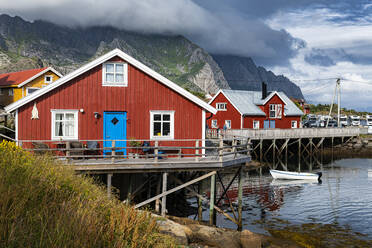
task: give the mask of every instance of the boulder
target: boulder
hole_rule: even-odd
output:
[[[240,240],[242,248],[261,248],[262,246],[262,240],[260,236],[248,230],[243,230],[240,235]]]
[[[181,225],[173,221],[163,218],[157,218],[156,222],[157,222],[159,229],[161,233],[169,235],[175,238],[177,242],[177,244],[182,245],[188,245],[188,235],[191,235],[191,230],[186,226]]]
[[[218,228],[196,224],[192,224],[187,226],[192,230],[192,234],[189,237],[189,243],[196,243],[209,246],[223,248],[227,247],[232,248],[241,248],[240,241],[240,236],[239,238],[240,233],[236,231],[222,228]]]

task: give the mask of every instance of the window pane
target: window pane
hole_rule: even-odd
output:
[[[163,136],[170,136],[170,124],[169,122],[165,122],[164,124],[163,122]]]
[[[116,81],[115,82],[119,83],[123,83],[124,81],[124,75],[122,74],[116,74],[115,79],[116,77]]]
[[[106,82],[114,82],[114,74],[110,73],[106,73]]]
[[[161,122],[154,122],[154,128],[153,132],[154,131],[153,135],[156,136],[161,136]]]
[[[164,114],[163,117],[163,121],[170,121],[170,115],[168,114]]]
[[[124,73],[124,65],[122,64],[116,64],[116,73]]]
[[[63,122],[57,121],[55,124],[55,136],[63,136]]]
[[[74,120],[74,114],[66,114],[66,120]]]
[[[66,121],[65,126],[65,136],[74,136],[74,122],[72,121]]]
[[[56,120],[63,120],[63,118],[64,114],[56,114]]]
[[[106,73],[113,73],[114,71],[114,64],[106,64]]]
[[[159,114],[155,114],[154,117],[155,122],[156,121],[160,121],[161,119],[161,115]]]

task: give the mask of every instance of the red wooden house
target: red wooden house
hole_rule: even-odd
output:
[[[21,142],[27,140],[61,141],[70,140],[102,140],[105,147],[104,140],[115,140],[138,139],[167,142],[171,142],[177,139],[205,139],[206,112],[217,113],[214,108],[182,88],[118,49],[115,49],[63,77],[57,81],[22,99],[6,107],[6,112],[15,112],[16,140]]]
[[[208,119],[207,123],[209,128],[216,129],[216,128],[223,129],[223,128],[232,129],[255,128],[255,129],[266,128],[299,128],[301,117],[304,113],[282,92],[277,92],[275,91],[267,94],[266,89],[266,85],[263,85],[263,92],[255,91],[227,90],[220,90],[209,103],[219,111],[212,117]]]

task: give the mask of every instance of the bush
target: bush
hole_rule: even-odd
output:
[[[2,142],[0,148],[0,247],[174,247],[173,240],[169,237],[158,233],[155,221],[145,212],[136,211],[132,207],[122,204],[114,197],[108,198],[104,187],[94,184],[93,179],[85,176],[77,176],[71,167],[61,164],[46,156],[34,156],[18,147],[13,142]]]

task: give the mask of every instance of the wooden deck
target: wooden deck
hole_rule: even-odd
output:
[[[343,137],[351,137],[366,133],[365,128],[353,127],[347,127],[345,128],[310,128],[288,129],[232,129],[224,131],[220,130],[221,134],[226,138],[237,137],[244,137],[249,138],[252,140],[267,139],[271,140],[274,139],[298,139],[303,138],[307,139],[314,138],[320,138]],[[208,134],[210,138],[218,135],[214,134],[215,130],[209,130]]]
[[[201,158],[197,161],[193,158],[169,158],[159,159],[158,162],[154,162],[154,159],[117,159],[114,161],[107,159],[71,160],[70,164],[72,164],[77,172],[95,174],[118,173],[138,173],[157,172],[166,171],[171,172],[196,170],[200,171],[205,170],[205,171],[218,170],[235,167],[251,161],[251,157],[247,155],[239,155],[235,156],[233,154],[225,156],[221,162],[218,157],[216,158],[209,157]]]

